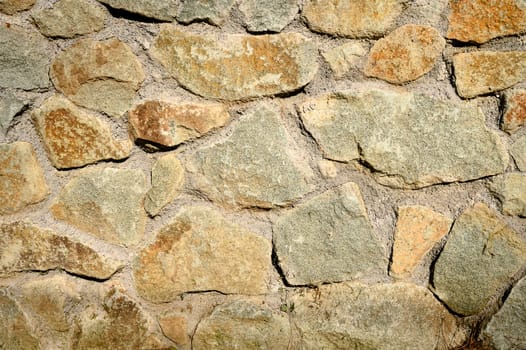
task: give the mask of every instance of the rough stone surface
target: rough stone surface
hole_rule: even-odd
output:
[[[159,158],[153,166],[151,175],[152,179],[152,188],[147,192],[144,205],[147,212],[152,216],[154,216],[158,214],[162,208],[174,200],[180,192],[184,182],[184,169],[175,154],[169,154]]]
[[[177,18],[178,21],[184,23],[189,23],[198,20],[204,20],[215,25],[221,25],[229,14],[235,0],[184,0],[180,6]]]
[[[368,219],[364,203],[358,186],[353,183],[347,183],[313,198],[282,215],[276,222],[273,228],[273,240],[280,266],[289,284],[296,285],[314,285],[326,282],[344,281],[376,273],[381,273],[387,271],[387,260],[384,250],[378,240]]]
[[[12,94],[8,93],[0,97],[0,136],[5,136],[8,130],[11,125],[13,118],[25,107],[26,103],[25,103]]]
[[[140,62],[128,46],[114,37],[103,41],[97,41],[90,39],[79,40],[55,57],[51,65],[50,76],[56,88],[78,105],[104,112],[111,116],[120,116],[130,108],[137,90],[145,78],[144,72]]]
[[[510,149],[510,152],[516,164],[520,171],[526,171],[526,136],[522,136],[513,143]]]
[[[15,350],[35,350],[40,349],[39,342],[31,333],[31,330],[26,318],[14,300],[7,296],[6,289],[0,287],[0,346],[2,349]]]
[[[492,191],[497,195],[502,204],[503,213],[509,215],[517,215],[522,217],[526,217],[526,175],[519,173],[508,173],[501,178],[495,179],[491,186]]]
[[[448,26],[447,38],[465,42],[483,43],[497,37],[519,34],[526,32],[526,4],[521,0],[501,0],[497,1],[479,0],[456,0],[450,1],[449,28]]]
[[[435,265],[433,282],[437,296],[454,311],[462,315],[471,315],[481,312],[491,298],[508,283],[510,278],[522,268],[526,262],[526,242],[489,208],[484,204],[478,203],[473,207],[465,210],[456,221],[452,229],[447,242]]]
[[[360,159],[374,169],[377,181],[390,186],[406,188],[418,188],[442,182],[464,181],[501,173],[506,169],[508,162],[508,155],[499,137],[484,125],[485,116],[478,108],[470,104],[463,105],[437,100],[425,95],[387,90],[366,89],[356,92],[341,92],[310,99],[300,106],[300,114],[306,128],[313,135],[326,158],[341,161]]]
[[[143,200],[147,189],[145,176],[142,170],[103,168],[84,171],[70,181],[62,190],[51,207],[53,216],[95,236],[113,243],[127,246],[137,244],[144,234],[146,215],[143,208]]]
[[[457,92],[461,97],[470,98],[502,90],[512,86],[526,79],[526,52],[522,51],[494,52],[496,51],[477,51],[479,52],[460,53],[453,56],[453,62]]]
[[[33,148],[31,144],[24,142],[15,142],[8,144],[0,144],[0,177],[3,181],[0,181],[0,215],[12,213],[20,210],[31,204],[39,202],[48,196],[49,190],[41,167],[37,159]]]
[[[132,1],[126,0],[97,0],[100,2],[113,8],[118,9],[163,21],[172,21],[176,16],[179,0],[136,0]]]
[[[505,108],[501,122],[501,129],[511,134],[515,132],[521,128],[526,122],[526,89],[518,89],[520,90],[509,91],[504,94],[504,102]]]
[[[374,37],[378,37],[390,30],[394,24],[395,20],[400,14],[402,10],[402,3],[398,0],[307,0],[304,5],[302,13],[306,20],[309,27],[314,31],[342,36],[355,38]]]
[[[196,152],[188,165],[194,176],[196,188],[204,193],[214,201],[226,206],[259,207],[268,208],[285,205],[300,197],[312,188],[308,183],[308,172],[307,165],[295,160],[291,152],[293,148],[290,138],[281,123],[278,112],[272,107],[264,104],[259,104],[246,112],[238,122],[231,135],[222,142]]]
[[[279,32],[290,23],[298,12],[298,5],[296,0],[243,0],[239,6],[240,11],[243,13],[246,27],[251,32]]]
[[[166,316],[159,319],[159,324],[161,328],[164,335],[177,344],[181,345],[185,345],[189,342],[189,338],[187,332],[187,321],[185,317],[177,316]]]
[[[240,300],[225,304],[216,307],[211,315],[200,323],[193,338],[193,349],[213,349],[220,350],[241,349],[250,350],[269,349],[284,350],[289,349],[290,327],[288,318],[286,314],[273,312],[270,309],[245,301]]]
[[[409,24],[398,28],[385,37],[377,41],[371,49],[364,71],[366,75],[379,78],[395,84],[402,84],[419,78],[431,70],[439,58],[445,47],[445,41],[437,30],[431,27],[418,25]]]
[[[128,113],[128,119],[131,126],[134,137],[138,139],[169,147],[173,147],[185,141],[199,137],[216,128],[223,127],[230,118],[230,116],[225,106],[221,104],[173,104],[161,101],[147,101],[137,106]]]
[[[15,14],[17,12],[26,10],[30,8],[35,4],[36,0],[2,0],[0,3],[0,12],[2,12],[6,14],[11,15]]]
[[[341,78],[353,68],[357,68],[360,58],[366,54],[367,52],[366,48],[360,42],[350,42],[324,52],[323,51],[322,55],[329,65],[336,78]]]
[[[13,25],[7,25],[0,22],[0,88],[18,88],[26,90],[41,88],[45,88],[49,86],[49,79],[48,75],[49,65],[49,48],[45,39],[36,32],[26,30]],[[26,54],[31,51],[30,55]]]
[[[117,160],[127,158],[133,146],[130,140],[119,141],[114,138],[108,125],[95,116],[83,112],[72,103],[59,95],[55,95],[47,100],[37,109],[32,113],[35,126],[40,135],[52,164],[59,169],[78,167],[104,160],[113,159]]]
[[[239,35],[227,35],[220,38],[210,35],[199,35],[186,33],[170,25],[163,25],[150,51],[153,57],[162,63],[171,74],[184,86],[193,92],[205,97],[235,100],[279,94],[297,90],[310,82],[317,71],[317,53],[313,42],[300,34],[292,33],[259,36]]]
[[[134,267],[134,278],[138,292],[145,298],[154,302],[166,302],[176,299],[179,294],[186,292],[215,290],[223,293],[250,294],[261,294],[266,292],[271,265],[271,246],[270,242],[238,225],[229,222],[216,211],[203,207],[186,207],[180,212],[172,223],[161,230],[153,243],[140,252]]]
[[[438,241],[448,233],[452,223],[451,219],[426,207],[418,206],[403,206],[398,209],[398,216],[394,238],[394,242],[390,275],[400,278],[409,278],[414,270],[421,260],[433,247]]]
[[[452,349],[463,341],[464,335],[457,327],[455,318],[435,299],[430,291],[422,287],[406,283],[366,285],[358,282],[320,286],[316,292],[308,292],[303,296],[299,293],[293,297],[294,309],[292,320],[298,328],[301,336],[299,349],[364,349],[387,350],[418,349],[423,350]]]

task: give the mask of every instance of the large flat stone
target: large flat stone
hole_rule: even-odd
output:
[[[510,148],[510,153],[520,171],[526,171],[526,136],[522,136],[515,141]]]
[[[5,136],[8,130],[11,125],[13,118],[25,107],[26,103],[18,98],[12,94],[8,93],[0,97],[0,136]]]
[[[299,8],[296,0],[243,0],[238,7],[243,14],[245,24],[249,32],[279,32],[290,23],[298,12]]]
[[[507,91],[504,94],[504,110],[501,122],[501,129],[511,134],[519,130],[526,122],[526,89],[515,89],[517,90]]]
[[[35,4],[36,0],[3,0],[0,4],[0,12],[2,12],[9,15],[12,15],[18,12],[26,10],[30,8]]]
[[[181,191],[184,181],[184,169],[181,163],[175,154],[169,154],[159,158],[155,163],[152,169],[151,175],[152,179],[152,188],[147,192],[144,205],[147,212],[152,216],[154,216],[158,214],[162,208],[174,200]]]
[[[522,217],[526,217],[526,174],[516,173],[508,173],[503,176],[494,180],[490,187],[502,203],[502,209],[504,214],[511,215],[516,215]]]
[[[7,289],[1,287],[0,292],[0,346],[5,349],[12,350],[35,350],[40,349],[40,347],[38,339],[32,335],[30,326],[24,314],[14,300],[7,296]]]
[[[177,20],[182,23],[190,23],[194,21],[203,20],[215,25],[221,25],[229,15],[231,9],[234,4],[234,0],[193,0],[191,1],[185,1],[180,5],[177,17]]]
[[[135,0],[131,1],[127,0],[98,0],[98,1],[111,7],[133,13],[163,21],[173,21],[176,15],[179,2],[179,0]]]

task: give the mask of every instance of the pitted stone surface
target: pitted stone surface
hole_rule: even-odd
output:
[[[180,0],[135,0],[131,1],[127,0],[97,0],[100,2],[113,8],[122,10],[163,21],[173,21],[174,18],[177,12],[177,7]]]
[[[353,68],[357,68],[360,61],[361,57],[366,55],[367,51],[363,44],[356,42],[351,42],[323,52],[322,55],[329,65],[336,78],[341,78]]]
[[[520,171],[526,171],[526,136],[522,136],[515,141],[510,148],[510,152],[516,164]]]
[[[7,295],[6,289],[0,287],[0,344],[3,348],[11,350],[35,350],[40,349],[39,341],[31,333],[30,327],[24,314],[15,301]]]
[[[144,205],[147,212],[152,216],[157,215],[163,207],[167,205],[175,199],[180,192],[184,182],[184,169],[175,154],[169,154],[159,158],[153,166],[151,175],[152,179],[152,188],[147,192]]]
[[[182,23],[189,23],[198,20],[204,20],[216,25],[221,25],[229,14],[231,9],[234,4],[235,0],[185,0],[180,6],[177,16],[177,20]]]
[[[299,8],[296,0],[243,0],[238,7],[243,14],[246,27],[251,32],[279,32],[290,23],[298,12]]]
[[[497,196],[501,202],[503,213],[509,215],[517,215],[521,217],[526,217],[526,175],[519,173],[508,173],[502,177],[495,179],[491,185],[491,189]]]
[[[501,122],[501,129],[511,134],[519,130],[526,122],[526,89],[518,89],[514,90],[505,92],[504,97],[504,102],[505,108]]]
[[[3,0],[0,4],[0,12],[2,12],[9,15],[12,15],[20,11],[22,11],[26,10],[30,8],[35,4],[36,0]]]
[[[26,103],[10,93],[6,93],[6,94],[0,97],[0,136],[5,136],[8,130],[11,125],[13,118],[25,107]]]

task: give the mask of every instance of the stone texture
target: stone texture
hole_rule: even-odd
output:
[[[313,42],[300,34],[292,33],[259,36],[239,35],[228,35],[220,37],[212,35],[201,35],[185,33],[170,25],[163,25],[150,51],[152,56],[163,64],[168,71],[184,86],[196,94],[209,98],[216,98],[228,100],[235,100],[272,95],[294,91],[309,83],[317,72],[317,53]]]
[[[26,10],[30,8],[35,4],[36,0],[3,0],[1,1],[0,2],[0,12],[2,12],[9,15],[12,15],[18,12]]]
[[[100,2],[116,9],[125,10],[125,11],[138,14],[142,16],[152,18],[163,21],[173,21],[176,15],[179,0],[136,0],[132,1],[126,0],[97,0]]]
[[[390,271],[390,275],[400,278],[410,278],[414,270],[421,260],[433,247],[438,241],[448,233],[452,223],[451,219],[426,207],[418,206],[403,206],[398,209],[398,216],[394,238],[392,261]]]
[[[286,314],[274,312],[268,308],[245,301],[240,300],[217,306],[210,316],[200,322],[193,338],[193,349],[209,349],[224,350],[237,349],[252,350],[267,349],[284,350],[289,349],[290,327],[288,318]]]
[[[526,89],[520,89],[512,91],[505,92],[504,97],[504,103],[505,107],[501,122],[501,129],[505,131],[510,134],[514,133],[522,127],[526,122]]]
[[[111,116],[120,116],[125,112],[130,109],[137,90],[145,78],[142,66],[131,50],[127,45],[115,38],[102,41],[97,41],[90,39],[79,40],[56,56],[51,65],[50,74],[53,83],[57,89],[78,105],[104,112]]]
[[[0,24],[0,88],[18,88],[26,90],[41,88],[45,88],[49,86],[49,79],[48,75],[49,65],[49,55],[50,49],[45,39],[36,32],[26,30],[13,25]],[[26,54],[31,51],[30,55]]]
[[[394,24],[395,20],[400,14],[402,10],[402,3],[398,0],[307,0],[304,5],[302,13],[306,20],[309,27],[313,31],[354,38],[365,38],[378,37],[384,34],[391,29]]]
[[[236,0],[184,0],[180,6],[177,18],[178,21],[184,23],[189,23],[198,20],[204,20],[215,25],[221,25],[229,15],[231,9],[235,1]]]
[[[482,311],[492,296],[507,285],[511,277],[521,269],[526,262],[526,242],[489,208],[485,204],[477,203],[474,207],[466,209],[456,221],[452,229],[447,242],[435,265],[433,280],[436,295],[454,311],[462,315],[472,315]]]
[[[398,28],[385,37],[377,41],[371,49],[364,71],[367,76],[376,77],[394,84],[402,84],[419,78],[431,70],[439,58],[445,47],[445,41],[437,30],[431,27],[418,25],[409,24]]]
[[[78,167],[104,160],[119,160],[129,157],[133,144],[129,139],[121,141],[114,138],[108,125],[95,116],[85,113],[68,100],[60,95],[56,95],[46,100],[39,108],[32,112],[34,124],[41,137],[51,163],[58,169],[64,169]]]
[[[348,183],[323,193],[295,207],[278,218],[273,227],[273,237],[274,245],[280,266],[288,283],[294,285],[315,285],[327,282],[344,281],[373,274],[386,272],[388,264],[384,249],[379,242],[368,219],[364,203],[358,186],[353,183]]]
[[[177,316],[164,316],[159,319],[159,324],[161,328],[164,335],[174,342],[179,345],[185,345],[189,343],[189,338],[187,332],[187,321],[185,317]]]
[[[497,1],[479,0],[453,0],[449,2],[450,4],[449,25],[447,34],[447,38],[465,42],[472,42],[480,44],[497,37],[519,34],[526,32],[526,4],[521,0],[501,0]]]
[[[526,171],[526,136],[522,136],[513,143],[510,149],[510,152],[516,164],[520,171]]]
[[[299,9],[296,0],[243,0],[239,6],[240,11],[243,13],[245,25],[250,32],[279,32],[289,24],[293,20]]]
[[[26,103],[18,99],[17,97],[10,93],[8,93],[0,97],[0,136],[5,136],[8,130],[11,125],[13,118],[25,107]]]
[[[494,51],[477,51],[479,52],[460,53],[453,56],[453,62],[457,92],[461,97],[470,98],[490,93],[508,88],[526,79],[526,52],[522,51],[496,52]]]
[[[3,287],[0,291],[0,348],[11,350],[35,350],[40,349],[39,342],[31,333],[31,330],[26,318],[14,300],[7,296],[7,291]]]
[[[314,136],[325,157],[340,161],[348,161],[360,159],[376,171],[372,173],[380,183],[395,187],[408,188],[419,188],[439,183],[471,180],[501,173],[506,169],[509,159],[506,151],[499,137],[485,126],[485,116],[474,104],[459,104],[437,100],[426,95],[407,92],[396,92],[391,90],[363,89],[356,92],[350,91],[331,94],[308,100],[299,107],[301,117],[307,130]]]
[[[406,283],[366,285],[358,282],[322,285],[315,292],[298,293],[291,299],[294,304],[293,321],[301,335],[299,349],[361,349],[392,350],[417,349],[421,350],[452,349],[463,341],[465,336],[457,326],[455,318],[436,300],[430,291],[422,287]]]
[[[189,140],[199,137],[216,128],[223,127],[230,118],[230,116],[225,106],[221,104],[173,104],[161,101],[147,101],[137,106],[128,113],[128,118],[134,138],[155,143],[163,146],[172,147]]]
[[[275,108],[265,104],[259,104],[245,112],[244,116],[239,119],[231,135],[221,142],[195,152],[187,165],[188,169],[193,173],[195,187],[215,202],[225,206],[259,207],[268,208],[285,205],[300,197],[312,188],[308,183],[310,169],[293,155],[294,146],[289,136],[280,121],[279,114]]]
[[[345,44],[323,52],[322,55],[329,65],[336,78],[341,78],[353,68],[357,68],[361,58],[363,56],[367,53],[366,49],[360,42],[350,42]]]
[[[151,175],[152,179],[152,188],[147,192],[144,206],[146,211],[152,216],[157,215],[163,207],[172,202],[177,197],[181,190],[184,182],[184,169],[175,154],[169,154],[159,158],[153,166]]]
[[[491,185],[491,189],[497,196],[501,202],[503,213],[509,215],[516,215],[522,217],[526,217],[526,175],[519,173],[509,173],[500,178],[495,179]]]
[[[146,179],[144,174],[141,170],[106,168],[83,171],[71,180],[62,190],[52,205],[51,210],[53,216],[95,236],[113,243],[127,246],[136,244],[140,241],[144,233],[146,217],[143,207],[143,202],[146,191]]]
[[[0,177],[3,181],[0,181],[0,215],[13,213],[23,209],[30,204],[38,203],[47,197],[49,190],[41,167],[31,144],[24,142],[15,142],[8,144],[0,144]]]
[[[134,266],[134,277],[137,289],[140,295],[153,302],[166,302],[176,299],[179,294],[198,291],[218,291],[224,293],[247,294],[261,294],[266,292],[271,265],[271,245],[269,241],[229,221],[214,210],[204,207],[186,207],[180,212],[172,223],[166,226],[158,233],[155,242],[141,251]]]

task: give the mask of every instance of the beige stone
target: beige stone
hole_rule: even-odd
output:
[[[520,171],[526,171],[526,136],[522,136],[515,141],[510,148],[510,152],[516,164]]]
[[[181,345],[185,345],[189,343],[189,337],[187,333],[188,326],[186,318],[181,316],[164,316],[159,319],[159,324],[161,328],[164,335],[177,344]]]
[[[504,95],[504,101],[505,109],[502,117],[501,124],[501,129],[511,134],[515,132],[521,128],[526,122],[526,89],[520,89],[507,92]]]
[[[2,12],[9,15],[12,15],[18,12],[26,10],[30,8],[35,4],[36,0],[3,0],[1,1],[0,2],[0,12]]]
[[[151,175],[152,179],[152,188],[147,192],[144,205],[147,212],[152,216],[154,216],[158,214],[162,208],[171,202],[177,197],[181,190],[184,182],[184,169],[175,154],[169,154],[159,158],[153,166]]]
[[[323,51],[322,55],[329,65],[336,78],[341,78],[353,68],[357,68],[362,56],[363,56],[368,52],[362,43],[356,42],[350,42],[324,52]]]
[[[191,1],[183,1],[180,6],[177,16],[177,21],[188,24],[194,21],[203,20],[215,25],[222,25],[228,16],[235,1],[233,0],[193,0]]]
[[[516,173],[508,173],[503,176],[495,179],[490,186],[491,189],[496,195],[502,203],[502,210],[505,215],[516,215],[522,217],[526,217],[526,174]]]
[[[36,350],[41,348],[38,339],[32,335],[30,326],[24,314],[15,301],[11,298],[7,296],[7,289],[3,288],[0,288],[0,345],[4,348],[10,350]]]

